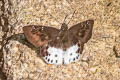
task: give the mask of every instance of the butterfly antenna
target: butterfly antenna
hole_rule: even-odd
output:
[[[73,13],[72,17],[70,18],[73,19],[74,15],[76,11],[76,9]],[[69,21],[67,25],[71,22]]]
[[[63,23],[64,23],[68,15],[66,15],[63,21]]]

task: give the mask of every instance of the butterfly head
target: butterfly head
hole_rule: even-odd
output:
[[[61,27],[61,31],[67,31],[68,29],[68,28],[67,24],[63,23]]]

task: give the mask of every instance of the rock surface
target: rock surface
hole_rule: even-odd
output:
[[[119,80],[120,72],[120,18],[120,1],[118,0],[64,0],[30,0],[1,0],[0,3],[0,60],[1,64],[0,65],[0,69],[2,72],[0,75],[8,77],[7,78],[7,80]],[[93,35],[90,41],[84,46],[84,50],[82,60],[77,62],[73,64],[58,66],[45,64],[41,58],[37,55],[37,49],[24,40],[25,39],[22,28],[27,25],[32,25],[30,24],[39,25],[52,26],[57,28],[61,28],[61,23],[63,23],[64,18],[67,14],[68,16],[65,23],[67,23],[70,21],[69,27],[80,22],[84,21],[88,19],[94,19],[95,22],[93,30]],[[73,18],[72,15],[75,10],[77,11],[74,16]],[[2,64],[4,65],[2,68]]]

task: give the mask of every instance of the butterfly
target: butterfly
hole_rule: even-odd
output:
[[[84,44],[88,42],[88,41],[91,37],[92,35],[92,31],[94,23],[94,20],[87,20],[82,22],[72,26],[73,27],[68,28],[68,26],[64,23],[62,24],[61,29],[57,29],[52,27],[45,26],[35,25],[24,26],[23,28],[24,34],[29,42],[33,45],[38,48],[40,48],[40,53],[42,57],[42,59],[48,64],[52,64],[59,65],[66,64],[64,65],[69,64],[75,62],[77,62],[79,60],[83,50]]]

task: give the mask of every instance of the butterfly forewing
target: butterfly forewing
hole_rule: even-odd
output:
[[[44,46],[42,45],[49,43],[47,42],[52,41],[52,39],[54,39],[58,33],[60,31],[58,29],[50,27],[42,26],[31,25],[29,26],[25,26],[23,29],[25,35],[28,41],[36,47],[37,47]]]
[[[91,38],[92,34],[92,30],[94,22],[93,20],[88,20],[77,24],[73,26],[69,29],[69,32],[76,37],[78,38],[76,39],[83,41],[81,42],[85,43]]]

